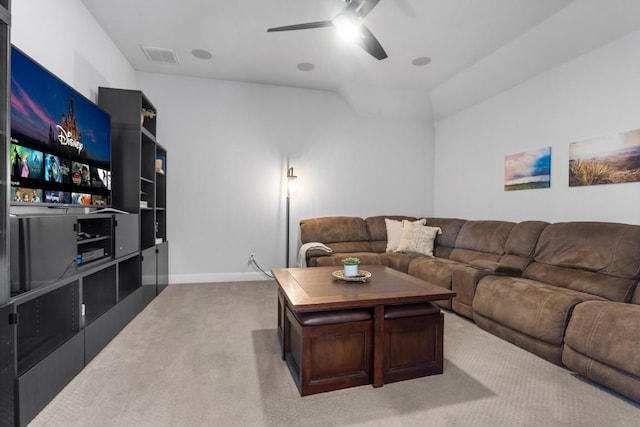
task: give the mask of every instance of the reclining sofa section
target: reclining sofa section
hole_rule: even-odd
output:
[[[474,320],[479,326],[556,364],[562,364],[562,354],[564,334],[574,308],[581,302],[592,300],[624,302],[630,302],[637,283],[640,264],[640,227],[618,224],[573,222],[552,224],[542,231],[536,249],[533,262],[524,270],[522,277],[506,277],[486,276],[479,281],[473,303]]]
[[[450,218],[426,218],[426,225],[442,228],[435,241],[433,257],[409,253],[385,252],[387,243],[385,218],[415,221],[413,216],[375,216],[364,219],[356,217],[328,217],[301,220],[300,224],[301,242],[321,242],[330,247],[334,252],[310,251],[306,254],[308,266],[339,265],[346,256],[358,256],[364,264],[382,264],[455,291],[457,296],[451,301],[440,301],[438,305],[473,319],[478,326],[555,364],[563,365],[636,401],[640,400],[640,322],[640,226],[605,222],[570,222],[549,224],[543,221],[526,221],[518,223],[503,221],[478,221]]]

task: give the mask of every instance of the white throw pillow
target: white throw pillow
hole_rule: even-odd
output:
[[[429,256],[433,256],[434,241],[437,235],[443,233],[439,227],[431,227],[413,223],[409,221],[403,221],[403,232],[398,247],[398,252],[413,253]]]
[[[396,220],[385,218],[385,222],[387,231],[387,243],[386,252],[396,252],[403,232],[403,221]],[[413,223],[419,224],[424,226],[426,222],[425,218],[414,221]]]

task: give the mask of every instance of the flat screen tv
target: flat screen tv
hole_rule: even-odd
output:
[[[11,144],[10,149],[11,205],[21,205],[107,207],[111,206],[111,159],[110,116],[95,104],[65,83],[18,49],[12,45],[11,52]]]

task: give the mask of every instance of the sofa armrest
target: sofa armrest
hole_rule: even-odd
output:
[[[471,266],[479,269],[488,271],[499,275],[503,275],[514,276],[518,277],[522,275],[523,271],[519,268],[506,264],[494,261],[482,260],[475,260],[470,262]]]

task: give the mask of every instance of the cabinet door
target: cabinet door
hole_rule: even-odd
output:
[[[161,244],[157,245],[157,279],[158,293],[162,292],[168,284],[168,242],[164,242]]]
[[[15,351],[14,347],[15,339],[15,325],[9,323],[10,316],[14,311],[14,307],[11,303],[0,308],[0,425],[6,426],[13,425],[14,415],[14,390],[15,368],[14,364],[15,356]]]
[[[139,214],[115,214],[115,257],[118,258],[139,251]]]
[[[76,233],[76,217],[72,215],[44,215],[29,217],[11,217],[10,239],[11,255],[10,259],[11,283],[12,293],[21,293],[48,284],[53,283],[74,271],[78,249]]]
[[[142,251],[141,272],[143,286],[157,286],[157,261],[156,250],[155,246],[150,248],[149,248]]]

